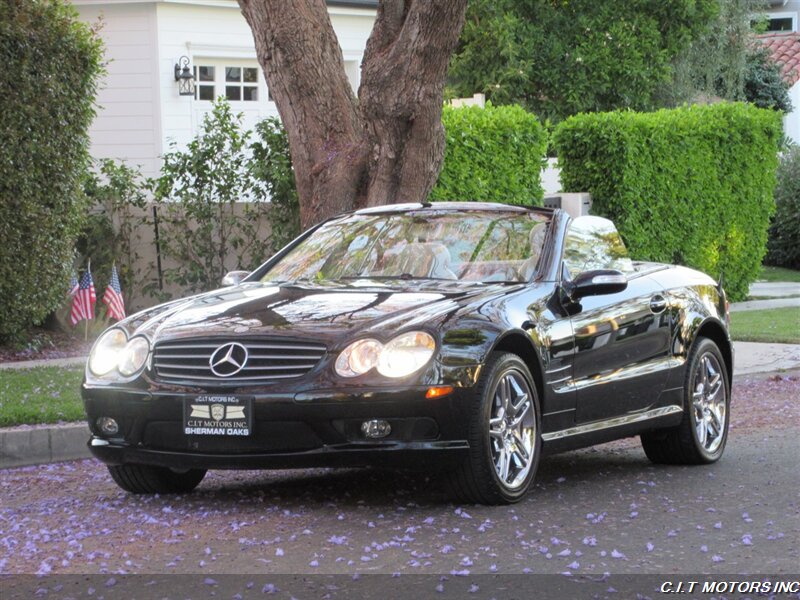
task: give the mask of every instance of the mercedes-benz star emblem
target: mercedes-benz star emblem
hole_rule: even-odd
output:
[[[244,368],[248,358],[248,351],[242,344],[236,343],[228,343],[217,348],[212,354],[209,360],[210,369],[216,375],[220,377],[229,377],[238,373]]]

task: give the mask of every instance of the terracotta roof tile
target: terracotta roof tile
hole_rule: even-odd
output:
[[[770,51],[772,58],[781,68],[781,72],[784,80],[791,86],[800,80],[800,33],[794,32],[789,32],[785,33],[775,33],[765,34],[757,36],[760,43]]]

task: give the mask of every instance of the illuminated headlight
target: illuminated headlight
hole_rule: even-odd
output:
[[[435,350],[435,341],[432,336],[424,332],[407,332],[396,337],[384,345],[373,339],[366,339],[355,342],[343,350],[336,361],[336,372],[343,377],[353,377],[364,374],[375,367],[382,376],[393,378],[400,378],[410,375],[424,366],[431,358]]]
[[[146,363],[150,350],[148,340],[142,336],[138,336],[131,339],[121,353],[118,368],[119,372],[124,376],[128,377],[139,371]]]
[[[429,361],[435,350],[435,342],[431,335],[424,332],[409,332],[396,337],[386,344],[381,352],[377,367],[380,374],[389,377],[399,378],[404,377],[418,370]]]
[[[120,329],[112,329],[101,336],[95,344],[90,355],[88,364],[90,372],[99,377],[105,376],[115,370],[125,377],[130,377],[142,369],[147,360],[150,349],[148,340],[141,335],[128,340],[126,333]]]
[[[124,331],[120,329],[112,329],[101,336],[97,341],[92,349],[88,363],[90,371],[95,375],[102,376],[107,374],[118,367],[120,355],[127,343],[127,337]]]
[[[335,367],[338,374],[343,377],[353,377],[361,375],[369,371],[377,365],[380,353],[383,347],[379,341],[372,339],[365,339],[354,342],[342,351],[337,359]]]

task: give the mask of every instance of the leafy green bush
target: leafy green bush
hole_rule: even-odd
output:
[[[102,71],[102,46],[97,36],[88,26],[78,21],[74,9],[60,0],[7,0],[0,3],[0,96],[3,105],[0,114],[0,278],[0,338],[19,339],[30,325],[41,323],[64,299],[68,286],[72,264],[74,243],[83,219],[80,180],[88,160],[88,128],[94,116],[93,105],[98,78]]]
[[[113,263],[117,266],[124,297],[129,305],[134,303],[143,286],[145,275],[137,265],[140,258],[139,247],[143,227],[153,227],[146,209],[150,182],[143,177],[139,169],[107,158],[97,163],[97,172],[88,172],[84,185],[84,190],[91,208],[77,241],[76,248],[82,265],[91,258],[93,278],[97,289],[102,290],[107,286]]]
[[[774,209],[773,194],[781,125],[780,113],[744,104],[726,103],[707,106],[695,106],[649,113],[618,112],[575,115],[558,126],[554,134],[564,190],[591,192],[595,213],[613,218],[634,256],[640,259],[685,264],[717,277],[723,274],[726,288],[732,300],[743,299],[757,275],[765,251],[769,219]]]
[[[489,102],[485,109],[476,106],[459,108],[445,107],[443,113],[446,141],[444,164],[437,183],[430,195],[429,200],[492,201],[523,205],[540,205],[543,197],[540,175],[547,144],[545,130],[535,116],[518,106],[492,106]]]
[[[273,247],[268,236],[259,231],[259,223],[265,219],[269,206],[254,190],[254,179],[248,168],[249,158],[248,153],[251,131],[242,129],[241,116],[233,113],[229,103],[223,98],[216,101],[211,112],[204,117],[202,133],[193,139],[183,151],[174,146],[164,155],[162,173],[155,186],[156,199],[162,201],[159,211],[161,253],[174,261],[175,267],[164,267],[163,274],[166,283],[176,283],[189,293],[215,289],[227,271],[237,269],[251,269],[262,263]]]
[[[254,180],[254,192],[262,199],[269,198],[271,203],[268,215],[271,228],[272,251],[276,251],[294,239],[301,231],[299,204],[289,149],[288,137],[279,119],[275,117],[268,117],[257,124],[255,130],[257,138],[251,145],[251,159],[248,164],[248,169]]]
[[[782,157],[777,174],[777,184],[775,190],[776,211],[769,232],[767,263],[773,265],[800,270],[800,146],[794,145]]]

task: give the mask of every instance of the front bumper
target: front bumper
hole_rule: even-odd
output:
[[[467,434],[471,388],[456,388],[448,397],[425,399],[426,387],[345,391],[316,391],[292,394],[274,393],[253,394],[253,428],[250,436],[189,436],[183,432],[183,408],[185,400],[197,397],[197,393],[156,393],[134,389],[84,386],[82,395],[92,434],[89,445],[92,454],[107,465],[118,465],[128,463],[147,464],[178,469],[201,468],[212,469],[298,468],[328,466],[385,466],[411,468],[452,465],[463,459],[468,451]],[[371,419],[385,419],[393,428],[387,438],[368,440],[361,431],[361,423]],[[103,435],[96,425],[98,417],[112,417],[120,424],[120,432],[113,436]]]

